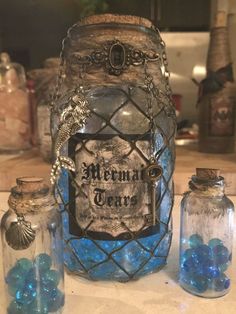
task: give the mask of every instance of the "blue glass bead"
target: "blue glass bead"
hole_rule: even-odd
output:
[[[13,300],[10,304],[7,309],[7,313],[10,314],[25,314],[27,313],[24,306],[18,303],[14,300]]]
[[[218,266],[218,267],[221,273],[222,271],[222,273],[225,272],[227,270],[229,265],[227,264],[229,263],[224,263],[226,264],[222,264]]]
[[[6,277],[6,282],[8,285],[9,292],[15,294],[15,293],[17,289],[21,289],[24,285],[24,275],[25,275],[21,268],[19,266],[15,266],[11,269],[10,269]]]
[[[28,312],[31,314],[48,314],[48,306],[46,300],[45,301],[42,297],[40,298],[36,298],[38,299],[34,301],[30,304]]]
[[[227,263],[229,259],[229,252],[227,248],[225,246],[221,245],[216,245],[212,250],[212,252],[213,258],[216,264],[219,265]]]
[[[32,303],[34,300],[37,294],[36,289],[33,285],[27,285],[22,289],[17,291],[15,297],[16,301],[21,304],[23,305],[27,305]]]
[[[42,253],[43,254],[39,254],[35,259],[35,264],[36,268],[40,269],[38,270],[41,271],[45,271],[51,268],[52,264],[52,262],[51,258],[48,254]]]
[[[200,273],[204,276],[205,276],[210,279],[219,277],[220,275],[220,271],[218,267],[216,266],[212,260],[206,260],[201,265]]]
[[[213,290],[218,291],[218,292],[223,291],[228,289],[230,285],[230,280],[225,274],[221,274],[221,276],[220,277],[213,280],[211,286]]]
[[[187,259],[193,256],[194,250],[195,249],[189,249],[185,250],[182,256],[183,261],[184,260],[188,260]]]
[[[186,272],[193,272],[197,269],[195,268],[198,267],[198,262],[195,258],[194,260],[194,257],[191,257],[189,258],[182,262],[184,263],[181,264],[181,268]]]
[[[45,285],[51,284],[55,286],[55,287],[59,284],[60,280],[60,273],[58,271],[54,270],[47,270],[46,272],[42,274],[42,283]]]
[[[60,308],[64,306],[65,298],[64,294],[59,290],[57,289],[56,288],[48,301],[48,306],[49,312],[55,312],[60,309]]]
[[[218,245],[223,245],[223,242],[221,240],[217,238],[215,238],[211,239],[208,243],[208,246],[211,248],[213,248]]]
[[[201,293],[205,292],[208,288],[208,279],[206,277],[199,275],[195,275],[191,278],[190,283],[190,284],[194,289],[195,290],[199,293]]]
[[[190,248],[195,248],[202,244],[203,244],[203,240],[201,236],[197,234],[194,234],[190,236],[189,240],[189,244]]]
[[[192,256],[195,257],[196,261],[197,259],[199,263],[203,263],[210,258],[211,254],[211,250],[207,245],[203,244],[195,248],[193,253]]]
[[[16,264],[16,266],[18,266],[22,268],[22,270],[25,270],[23,271],[28,272],[33,266],[33,262],[30,260],[26,258],[22,258],[18,260]]]

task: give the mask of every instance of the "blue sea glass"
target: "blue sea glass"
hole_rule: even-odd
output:
[[[58,289],[55,289],[50,295],[50,296],[47,301],[48,307],[49,312],[55,312],[64,306],[65,298],[64,294]]]
[[[210,248],[213,248],[218,245],[223,245],[223,243],[220,239],[216,238],[212,238],[214,239],[209,240],[208,245]]]

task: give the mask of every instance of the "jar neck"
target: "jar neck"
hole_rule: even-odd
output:
[[[216,179],[211,180],[201,179],[196,176],[192,176],[191,180],[189,183],[189,187],[193,192],[198,194],[202,196],[209,197],[223,197],[225,191],[225,187],[224,178],[222,177],[220,177]]]

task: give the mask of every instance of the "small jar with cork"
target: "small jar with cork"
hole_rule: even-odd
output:
[[[219,169],[200,168],[196,168],[196,175],[193,175],[189,184],[189,191],[185,193],[181,203],[181,219],[180,242],[180,267],[179,280],[180,284],[184,289],[192,294],[208,298],[213,298],[225,295],[230,290],[230,277],[232,254],[234,211],[234,206],[230,199],[226,196],[224,190],[225,186],[224,179],[220,174]]]
[[[9,205],[9,209],[4,215],[1,222],[1,232],[3,248],[3,266],[5,281],[6,303],[6,314],[46,314],[51,313],[58,314],[62,313],[64,302],[63,254],[63,249],[61,219],[60,214],[57,210],[54,199],[48,187],[41,178],[29,177],[17,178],[17,185],[13,187],[8,201]]]

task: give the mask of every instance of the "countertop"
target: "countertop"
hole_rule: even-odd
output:
[[[234,245],[232,274],[231,279],[232,284],[230,293],[223,297],[216,299],[206,299],[194,296],[184,291],[177,283],[178,267],[179,220],[179,204],[182,196],[176,196],[173,212],[173,219],[174,225],[173,240],[168,261],[168,265],[162,270],[157,273],[142,278],[137,281],[128,283],[106,282],[92,282],[66,274],[65,279],[66,302],[63,314],[157,314],[161,313],[170,314],[177,314],[181,313],[194,314],[236,314],[236,288],[235,245]],[[0,260],[0,308],[5,310],[3,295],[3,285],[1,255]],[[0,193],[0,217],[7,206],[7,201],[8,193]],[[230,198],[236,206],[236,195]],[[5,314],[5,311],[0,310],[0,314]]]

